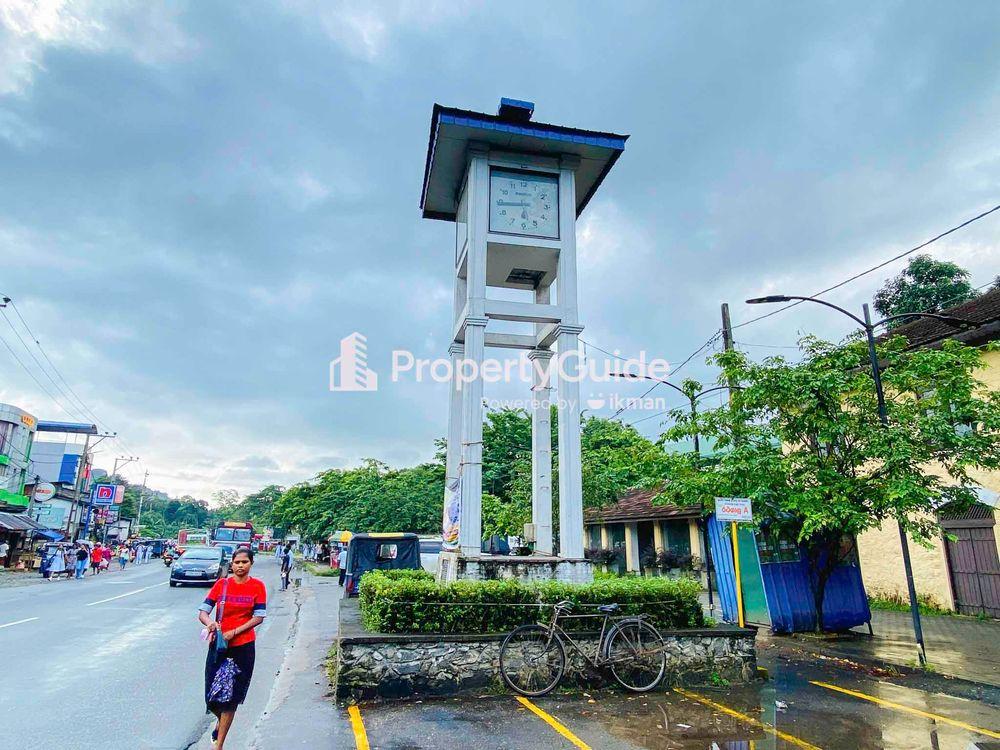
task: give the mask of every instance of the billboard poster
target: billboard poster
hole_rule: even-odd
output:
[[[116,491],[116,485],[100,483],[93,486],[92,493],[92,503],[96,505],[111,505],[114,503]]]
[[[446,551],[455,551],[459,549],[459,535],[461,511],[461,468],[458,477],[446,486],[442,530],[442,549]]]

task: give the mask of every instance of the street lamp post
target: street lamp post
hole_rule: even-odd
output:
[[[805,301],[817,303],[838,311],[854,320],[865,331],[870,362],[877,399],[879,417],[884,428],[889,426],[886,404],[875,342],[874,329],[891,321],[911,317],[936,319],[957,327],[970,326],[970,322],[957,317],[930,313],[906,313],[887,317],[877,322],[872,322],[868,303],[863,305],[863,319],[845,309],[824,300],[806,296],[788,295],[771,295],[745,300],[749,304],[783,303],[793,301]],[[897,521],[914,633],[919,650],[918,655],[921,665],[926,664],[926,653],[907,537],[902,521]]]
[[[692,418],[697,417],[697,400],[708,393],[727,389],[729,386],[719,386],[706,389],[696,394],[690,394],[678,386],[668,381],[646,375],[640,375],[629,373],[612,373],[613,376],[634,379],[646,379],[672,388],[688,399]],[[701,511],[698,522],[702,535],[703,544],[705,548],[705,558],[707,585],[710,611],[714,611],[714,604],[712,586],[712,575],[711,554],[707,531],[707,525],[704,518],[704,503],[702,499],[701,506]],[[696,430],[693,434],[693,440],[696,463],[700,463],[700,446],[699,435]]]

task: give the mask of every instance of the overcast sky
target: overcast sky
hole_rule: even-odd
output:
[[[10,296],[76,394],[124,443],[103,445],[98,467],[127,452],[138,453],[156,488],[205,497],[224,487],[247,492],[269,483],[290,484],[370,456],[398,466],[429,459],[446,426],[446,390],[437,385],[383,383],[379,393],[329,393],[328,364],[343,337],[356,330],[368,336],[371,366],[387,371],[393,348],[431,357],[446,355],[451,327],[454,225],[421,219],[418,205],[431,108],[435,102],[491,113],[502,95],[536,102],[536,120],[631,134],[626,151],[579,222],[580,309],[586,342],[630,356],[642,350],[679,364],[719,327],[719,303],[729,301],[737,323],[761,312],[741,302],[758,293],[813,293],[1000,203],[1000,14],[994,2],[940,3],[444,2],[34,3],[0,0],[0,292]],[[0,399],[52,420],[84,417],[47,379],[2,320],[0,334],[67,411],[52,400],[0,344]],[[965,265],[978,287],[1000,271],[1000,213],[933,245],[933,255]],[[801,306],[736,332],[742,344],[788,346],[805,330],[840,338],[848,328],[833,312]],[[902,261],[827,296],[857,309]],[[680,373],[715,379],[699,356]],[[625,382],[613,392],[636,396],[646,388]],[[638,424],[647,434],[658,434],[660,419]],[[622,416],[631,423],[652,413],[634,410]],[[134,463],[124,473],[139,482],[142,469]],[[754,355],[794,351],[754,347]]]

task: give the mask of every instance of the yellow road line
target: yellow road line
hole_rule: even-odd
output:
[[[540,708],[526,698],[521,696],[517,696],[518,701],[549,725],[557,732],[572,743],[578,750],[591,750],[590,746],[585,743],[576,736],[557,719]]]
[[[1000,739],[1000,733],[982,728],[943,716],[927,712],[901,704],[879,698],[866,694],[818,681],[809,681],[813,684],[824,688],[842,693],[886,707],[910,713],[942,723],[948,724],[996,739]]]
[[[355,705],[348,706],[348,712],[357,750],[370,750],[369,744],[359,708]]]
[[[817,747],[799,738],[781,731],[770,725],[766,724],[755,718],[737,711],[700,695],[680,688],[674,688],[675,692],[685,697],[722,712],[745,723],[758,727],[784,741],[806,750],[821,750]]]

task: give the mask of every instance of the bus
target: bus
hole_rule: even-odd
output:
[[[211,545],[225,547],[231,555],[239,547],[243,546],[250,547],[254,533],[253,525],[246,521],[222,521],[214,529],[211,536]]]
[[[180,529],[178,533],[177,542],[178,546],[184,547],[189,546],[207,546],[209,543],[209,534],[207,530],[201,529]]]

